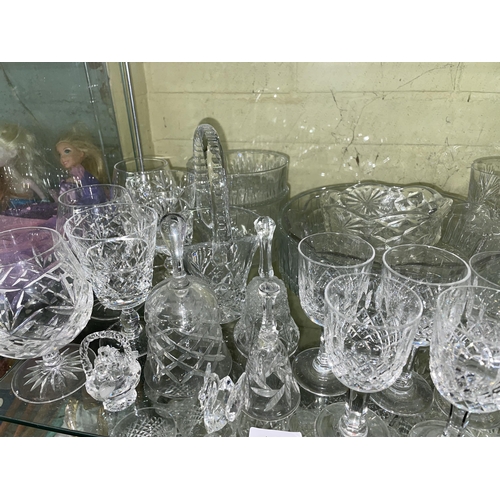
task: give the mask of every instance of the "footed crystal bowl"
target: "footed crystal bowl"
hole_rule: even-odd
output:
[[[450,210],[454,200],[444,196],[434,189],[421,185],[386,185],[381,183],[363,182],[354,184],[342,184],[321,187],[298,194],[289,201],[281,213],[277,225],[277,238],[280,249],[279,265],[283,280],[296,294],[298,290],[297,271],[298,253],[297,249],[299,241],[304,237],[319,232],[343,232],[356,235],[368,241],[376,250],[376,260],[380,260],[381,256],[385,250],[394,246],[406,243],[434,245],[440,240],[442,221]]]

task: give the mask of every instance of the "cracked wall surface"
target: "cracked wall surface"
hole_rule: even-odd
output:
[[[289,181],[292,195],[308,189],[331,184],[369,180],[399,183],[424,182],[454,193],[466,195],[469,181],[469,168],[474,158],[500,154],[498,118],[500,114],[500,63],[285,63],[132,63],[132,75],[141,73],[139,102],[142,128],[147,131],[144,148],[152,153],[170,157],[174,165],[183,166],[192,153],[192,136],[197,125],[204,120],[214,124],[219,132],[225,149],[261,148],[285,152],[290,156]]]

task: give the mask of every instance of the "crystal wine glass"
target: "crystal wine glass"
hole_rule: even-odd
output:
[[[65,230],[73,250],[81,262],[97,298],[105,308],[121,311],[120,318],[121,331],[133,348],[141,354],[145,354],[145,335],[141,335],[144,331],[136,308],[144,302],[152,286],[153,268],[157,223],[157,214],[153,209],[135,204],[111,203],[98,206],[74,214],[66,223]]]
[[[468,284],[470,277],[470,269],[467,263],[460,257],[444,249],[426,245],[408,244],[397,246],[387,250],[383,255],[382,273],[407,285],[418,293],[423,302],[424,308],[422,316],[410,355],[401,375],[392,386],[377,394],[373,394],[371,398],[373,402],[386,411],[403,416],[413,416],[426,411],[433,403],[433,389],[427,381],[413,369],[416,354],[418,349],[429,345],[432,330],[436,299],[440,292],[452,286],[464,284]]]
[[[337,436],[360,437],[390,436],[390,432],[383,420],[370,410],[367,405],[370,394],[391,386],[400,374],[411,348],[424,307],[418,294],[399,281],[371,273],[358,273],[338,276],[329,283],[325,291],[325,349],[335,375],[349,390],[348,402],[328,405],[320,413],[316,421],[316,435],[321,436]]]
[[[57,202],[57,214],[56,229],[64,236],[64,225],[69,218],[77,211],[84,210],[93,206],[104,204],[111,201],[127,203],[132,203],[132,199],[128,190],[124,187],[114,184],[95,184],[97,185],[82,186],[66,191],[59,196]]]
[[[323,326],[324,320],[324,292],[327,285],[334,277],[344,274],[370,271],[375,255],[375,250],[368,242],[354,235],[324,232],[311,235],[302,239],[299,244],[299,293],[301,306],[308,317],[316,324]],[[337,380],[331,368],[331,364],[325,351],[324,338],[322,334],[319,347],[305,350],[297,354],[292,363],[292,370],[299,385],[306,390],[318,396],[337,396],[345,393],[347,388]]]
[[[12,382],[12,390],[20,400],[32,403],[47,403],[59,400],[73,393],[85,384],[85,375],[80,360],[78,346],[70,343],[84,328],[90,317],[92,306],[92,290],[80,265],[68,245],[57,231],[51,229],[27,227],[0,232],[0,347],[0,354],[8,358],[25,359],[16,372]]]
[[[101,205],[112,201],[117,202],[132,203],[132,199],[128,190],[124,187],[114,184],[98,184],[94,185],[82,186],[64,192],[58,197],[57,204],[57,211],[56,228],[63,236],[66,240],[68,239],[64,232],[64,226],[67,220],[76,212],[84,210],[97,205]],[[118,319],[117,312],[112,310],[106,310],[94,295],[94,302],[92,314],[92,320],[112,321]]]
[[[410,432],[409,437],[460,437],[468,435],[467,427],[470,414],[485,414],[500,410],[500,290],[481,286],[467,285],[469,286],[452,287],[442,292],[437,299],[434,323],[430,346],[430,373],[437,391],[452,405],[448,421],[431,420],[417,423]]]

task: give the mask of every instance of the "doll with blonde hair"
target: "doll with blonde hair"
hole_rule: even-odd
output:
[[[89,137],[75,132],[71,132],[62,136],[56,144],[56,150],[59,156],[60,162],[64,169],[68,171],[69,175],[66,179],[62,180],[60,186],[60,194],[75,187],[84,186],[108,182],[107,174],[102,153],[98,147],[94,145]]]

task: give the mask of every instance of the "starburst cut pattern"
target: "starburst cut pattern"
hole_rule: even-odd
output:
[[[76,351],[72,353],[68,353],[66,349],[55,355],[57,358],[58,363],[49,362],[45,359],[37,361],[34,366],[28,368],[28,372],[25,376],[25,380],[26,384],[31,386],[32,391],[40,387],[40,393],[42,397],[47,389],[54,391],[59,391],[63,392],[66,389],[68,380],[76,380],[75,374],[83,371],[80,359],[79,353]]]

